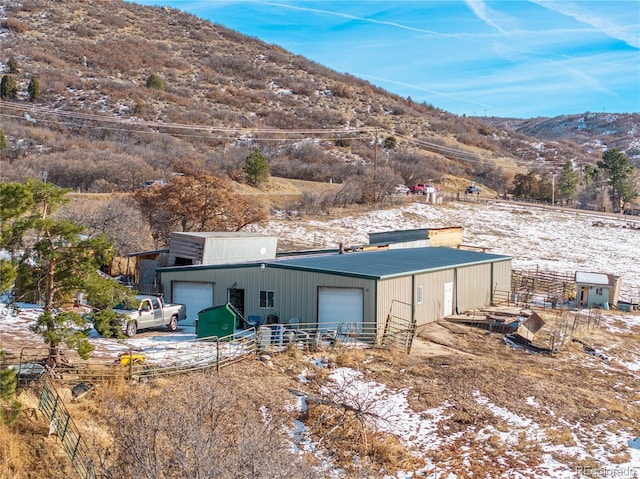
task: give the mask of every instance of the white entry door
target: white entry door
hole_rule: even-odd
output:
[[[449,316],[453,314],[453,282],[448,282],[444,284],[443,317]]]
[[[198,312],[209,307],[214,306],[214,284],[202,282],[173,282],[172,287],[172,303],[186,304],[186,319],[179,324],[186,326],[195,326],[195,321],[198,317]]]
[[[318,321],[320,330],[336,329],[339,324],[344,323],[353,323],[360,332],[363,319],[363,290],[358,288],[340,288],[320,287],[318,301]]]

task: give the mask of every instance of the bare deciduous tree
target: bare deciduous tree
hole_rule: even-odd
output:
[[[286,434],[287,427],[279,412],[269,410],[246,385],[225,377],[201,373],[188,376],[180,388],[169,385],[163,388],[144,385],[127,388],[126,394],[118,395],[106,390],[100,405],[106,427],[110,434],[108,447],[95,436],[98,472],[105,478],[133,477],[142,478],[213,478],[224,479],[247,478],[259,479],[320,478],[319,472],[306,461],[304,456],[295,453]]]
[[[85,227],[85,230],[89,236],[104,234],[112,243],[119,254],[124,255],[149,249],[153,246],[149,219],[143,215],[137,204],[131,201],[129,196],[117,197],[104,202],[95,202],[77,201],[73,202],[60,213],[61,216]]]
[[[174,176],[165,186],[148,188],[138,192],[137,198],[144,213],[151,219],[153,233],[158,242],[168,244],[171,231],[238,231],[250,224],[265,220],[266,214],[262,207],[254,200],[233,192],[228,182],[216,176],[201,174],[196,176]]]

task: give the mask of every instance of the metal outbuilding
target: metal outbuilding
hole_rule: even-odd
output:
[[[234,263],[255,260],[266,260],[276,258],[277,238],[263,235],[243,232],[174,232],[171,236],[168,254],[168,266]]]
[[[441,228],[424,228],[404,230],[395,230],[369,233],[369,244],[374,245],[387,244],[389,249],[400,248],[432,246],[458,247],[462,245],[463,235],[463,227],[443,227]]]
[[[263,324],[270,314],[270,321],[277,317],[282,323],[294,318],[301,322],[318,324],[321,330],[323,325],[347,322],[365,325],[380,334],[388,316],[402,317],[418,327],[441,319],[455,312],[491,305],[496,291],[511,291],[511,257],[443,247],[420,248],[305,255],[229,264],[178,266],[159,269],[163,292],[169,301],[187,303],[188,322],[193,323],[199,310],[229,302],[244,316],[259,316]]]

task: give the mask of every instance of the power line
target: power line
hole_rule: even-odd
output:
[[[234,136],[240,136],[252,133],[286,135],[343,134],[355,133],[360,134],[374,132],[376,128],[370,127],[355,128],[305,129],[255,128],[223,127],[204,125],[199,125],[141,120],[131,120],[89,113],[67,111],[40,106],[32,105],[27,106],[22,104],[4,101],[0,101],[0,115],[7,116],[2,110],[6,109],[26,113],[31,116],[37,114],[54,116],[78,120],[84,120],[118,124],[125,127],[142,126],[151,128],[202,131],[207,132],[230,133]]]
[[[90,127],[103,130],[128,132],[146,134],[171,134],[172,136],[198,138],[226,141],[248,140],[265,142],[270,141],[274,142],[299,141],[305,135],[320,138],[336,136],[353,140],[370,139],[382,133],[397,136],[406,142],[451,159],[473,163],[478,163],[486,161],[481,155],[423,140],[395,134],[389,130],[379,127],[354,127],[321,129],[315,128],[305,129],[257,128],[226,127],[188,124],[120,118],[92,113],[62,110],[38,105],[26,105],[14,102],[0,101],[0,116],[18,119],[24,119],[24,117],[5,113],[4,110],[37,116],[52,116],[74,120],[80,120],[119,125],[117,127],[101,125]],[[55,121],[44,118],[32,118],[36,121],[52,123]],[[200,132],[214,136],[197,135],[189,132]],[[150,128],[152,131],[137,129],[142,127]],[[280,138],[265,136],[266,135],[280,136]]]

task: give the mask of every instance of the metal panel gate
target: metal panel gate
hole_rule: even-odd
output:
[[[48,378],[46,378],[41,392],[39,404],[39,410],[43,413],[50,423],[50,434],[57,435],[74,468],[81,479],[93,479],[96,477],[92,459],[91,459],[88,448],[82,439],[79,430],[71,418],[60,397]]]

